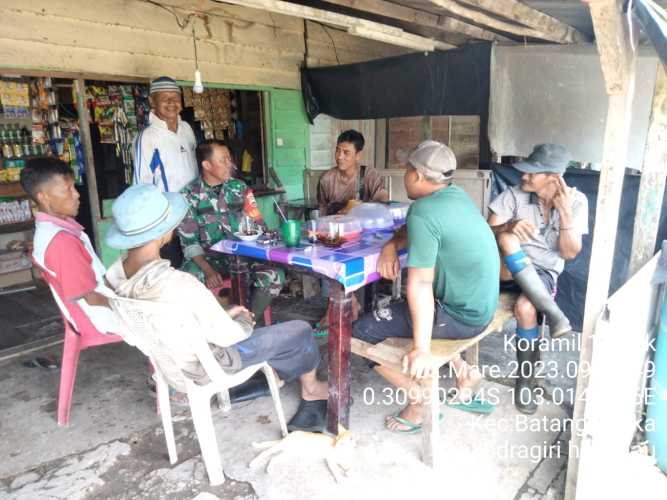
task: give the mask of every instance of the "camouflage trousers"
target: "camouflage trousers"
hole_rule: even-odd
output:
[[[279,295],[285,284],[285,275],[284,270],[261,263],[257,262],[251,262],[249,266],[250,274],[251,286],[264,292],[274,297]],[[210,265],[225,277],[228,277],[231,264],[231,258],[227,256],[213,256],[207,255],[205,258]],[[181,270],[194,276],[203,283],[205,282],[205,277],[204,273],[194,261],[188,259],[184,261]]]

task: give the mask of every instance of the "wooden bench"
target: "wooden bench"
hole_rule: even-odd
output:
[[[458,355],[462,354],[467,363],[477,366],[479,354],[479,342],[484,338],[494,332],[501,331],[505,322],[513,316],[513,310],[518,294],[510,293],[501,293],[499,303],[493,319],[487,328],[481,333],[473,338],[461,340],[431,340],[431,351],[438,369],[453,359]],[[436,467],[439,461],[439,413],[440,401],[438,396],[439,392],[439,376],[421,380],[420,384],[431,396],[425,407],[422,429],[423,445],[423,462],[432,467]],[[412,339],[406,338],[390,338],[380,343],[374,345],[352,337],[351,346],[352,352],[386,367],[400,371],[402,367],[402,359],[412,348]]]

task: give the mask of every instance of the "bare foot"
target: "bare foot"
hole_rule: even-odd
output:
[[[483,377],[479,370],[476,366],[471,366],[466,363],[465,366],[457,380],[457,396],[460,401],[466,403],[470,402],[475,395]]]
[[[356,295],[352,294],[352,321],[356,321],[358,319],[359,313],[361,306],[359,302],[356,297]]]
[[[422,424],[423,414],[423,404],[417,403],[410,403],[397,415],[390,415],[385,418],[385,426],[388,430],[395,431],[407,431],[412,430],[414,426],[418,426]],[[412,427],[398,420],[397,417],[398,417],[409,422],[414,425]]]
[[[307,401],[322,400],[328,399],[328,383],[323,381],[318,381],[307,388],[302,384],[302,391],[301,389],[302,399]]]

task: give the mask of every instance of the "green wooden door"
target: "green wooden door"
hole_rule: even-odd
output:
[[[271,90],[269,97],[270,132],[269,163],[275,170],[286,190],[289,199],[303,198],[303,177],[307,162],[309,146],[309,123],[304,108],[300,90]]]

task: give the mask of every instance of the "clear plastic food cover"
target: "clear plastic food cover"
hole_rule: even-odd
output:
[[[390,212],[391,212],[393,219],[395,223],[401,223],[405,221],[407,217],[407,213],[411,203],[397,202],[390,202],[388,206]]]
[[[360,220],[355,217],[343,215],[334,215],[318,218],[316,230],[317,238],[321,243],[331,246],[338,246],[342,244],[358,241],[361,237],[362,230]]]
[[[378,203],[363,203],[356,206],[349,211],[348,215],[356,217],[360,220],[362,229],[368,231],[387,229],[391,229],[394,225],[394,220],[390,211],[386,205]]]

